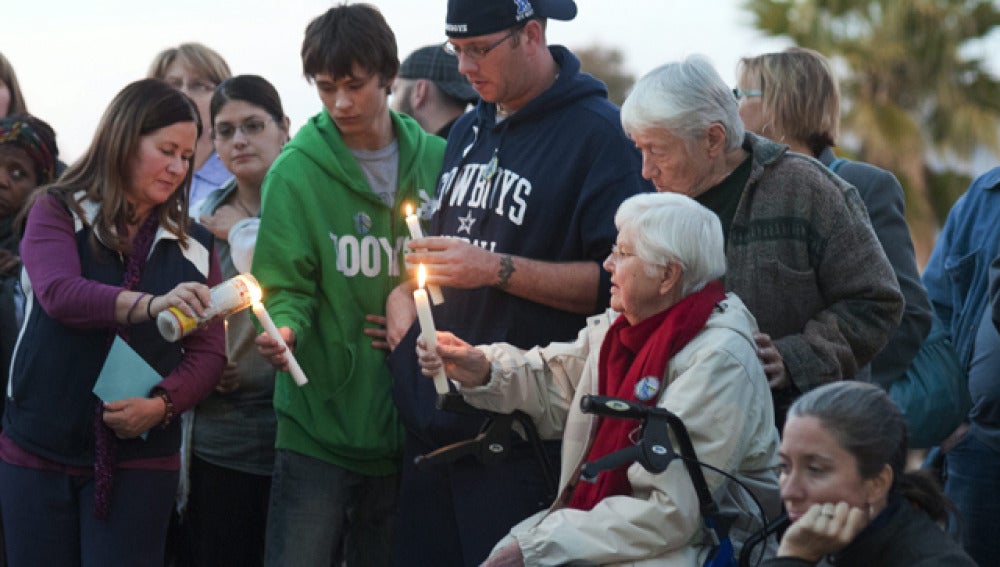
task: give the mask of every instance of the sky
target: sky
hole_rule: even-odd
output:
[[[176,0],[165,2],[122,0],[90,0],[86,2],[54,2],[50,0],[13,0],[18,8],[5,10],[0,49],[16,70],[29,110],[56,128],[62,159],[68,162],[78,157],[89,143],[101,114],[115,94],[128,82],[144,77],[154,56],[164,48],[188,41],[199,41],[221,53],[235,74],[258,73],[276,86],[294,130],[322,108],[312,86],[302,77],[299,50],[307,22],[337,3],[329,0]],[[665,62],[698,52],[709,56],[725,80],[732,80],[737,59],[744,55],[784,48],[788,41],[766,40],[752,30],[750,16],[739,9],[739,0],[711,0],[712,9],[705,9],[706,2],[687,0],[622,0],[618,2],[578,0],[578,17],[570,22],[550,21],[548,41],[574,48],[597,44],[621,49],[626,56],[625,67],[638,77]],[[401,60],[414,49],[427,44],[443,42],[447,0],[369,0],[380,9],[395,32]]]
[[[5,10],[0,49],[16,70],[30,112],[49,122],[56,129],[62,159],[68,162],[78,157],[89,143],[101,114],[115,94],[130,81],[144,77],[154,56],[164,48],[190,41],[199,41],[221,53],[235,74],[250,73],[261,75],[277,87],[294,130],[322,108],[313,88],[302,76],[299,54],[303,32],[309,21],[338,2],[331,0],[180,0],[161,2],[126,0],[91,0],[84,2],[41,0],[11,0],[17,8]],[[732,82],[739,57],[783,49],[791,43],[786,39],[765,37],[753,28],[752,16],[741,7],[742,0],[577,0],[578,16],[571,22],[549,21],[548,42],[575,48],[599,45],[621,49],[625,56],[625,68],[638,77],[660,65],[698,52],[712,60],[723,79]],[[443,42],[447,0],[368,0],[382,11],[396,35],[401,60],[412,50],[427,44]],[[1000,33],[994,34],[993,53],[1000,53]],[[1000,65],[994,65],[994,72],[1000,77]]]

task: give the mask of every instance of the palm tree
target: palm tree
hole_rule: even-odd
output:
[[[580,58],[582,70],[595,76],[607,85],[609,93],[608,98],[618,106],[622,104],[635,81],[635,76],[624,69],[624,56],[621,49],[594,44],[587,47],[573,49],[574,53]]]
[[[786,35],[800,46],[812,48],[830,57],[839,73],[845,109],[841,131],[858,142],[858,158],[895,172],[906,190],[909,221],[919,264],[924,265],[933,246],[941,212],[932,208],[943,199],[930,193],[928,155],[968,158],[977,146],[987,146],[1000,156],[1000,83],[985,70],[982,59],[961,53],[1000,24],[1000,7],[993,0],[746,0],[746,6],[755,17],[757,27],[771,35]]]

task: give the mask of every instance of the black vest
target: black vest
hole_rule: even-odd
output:
[[[111,345],[114,329],[106,327],[89,328],[69,327],[49,316],[32,295],[27,301],[24,327],[14,355],[2,429],[17,445],[44,458],[69,465],[88,466],[93,463],[95,417],[99,399],[91,392]],[[200,245],[209,253],[203,263],[204,273],[195,265],[174,238],[159,239],[154,243],[137,289],[154,295],[163,295],[185,280],[206,283],[214,241],[212,235],[200,225],[193,224],[189,230],[189,254]],[[90,238],[91,228],[75,232],[83,278],[113,286],[121,286],[125,269],[124,257],[102,246],[94,247]],[[164,377],[178,366],[182,358],[181,342],[169,343],[160,336],[154,320],[130,326],[129,345]],[[166,429],[153,428],[146,439],[118,440],[117,461],[173,455],[180,449],[180,419],[174,419]]]

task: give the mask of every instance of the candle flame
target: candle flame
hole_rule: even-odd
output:
[[[406,216],[411,216],[413,213],[413,208],[411,204],[407,203],[405,207]]]
[[[424,288],[426,279],[426,269],[423,264],[419,264],[418,269],[418,284],[420,288]]]
[[[248,282],[247,287],[250,294],[252,303],[257,304],[261,302],[263,293],[261,287],[254,282]]]

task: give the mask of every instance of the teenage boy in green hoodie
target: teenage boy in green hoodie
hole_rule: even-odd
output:
[[[305,76],[316,85],[324,109],[303,126],[274,163],[263,184],[261,221],[252,270],[264,289],[264,304],[310,382],[299,388],[285,371],[277,374],[274,403],[277,416],[277,449],[266,538],[266,565],[329,566],[341,541],[348,564],[390,565],[390,529],[395,508],[402,433],[390,396],[390,374],[385,364],[385,351],[377,349],[367,334],[380,335],[367,321],[380,320],[388,293],[406,276],[402,253],[408,236],[403,209],[407,203],[430,217],[429,203],[443,158],[444,140],[425,133],[416,121],[389,110],[388,91],[400,68],[394,35],[379,11],[369,4],[338,5],[308,24],[301,52]],[[256,341],[261,352],[280,370],[287,370],[287,359],[277,342],[262,334]]]

